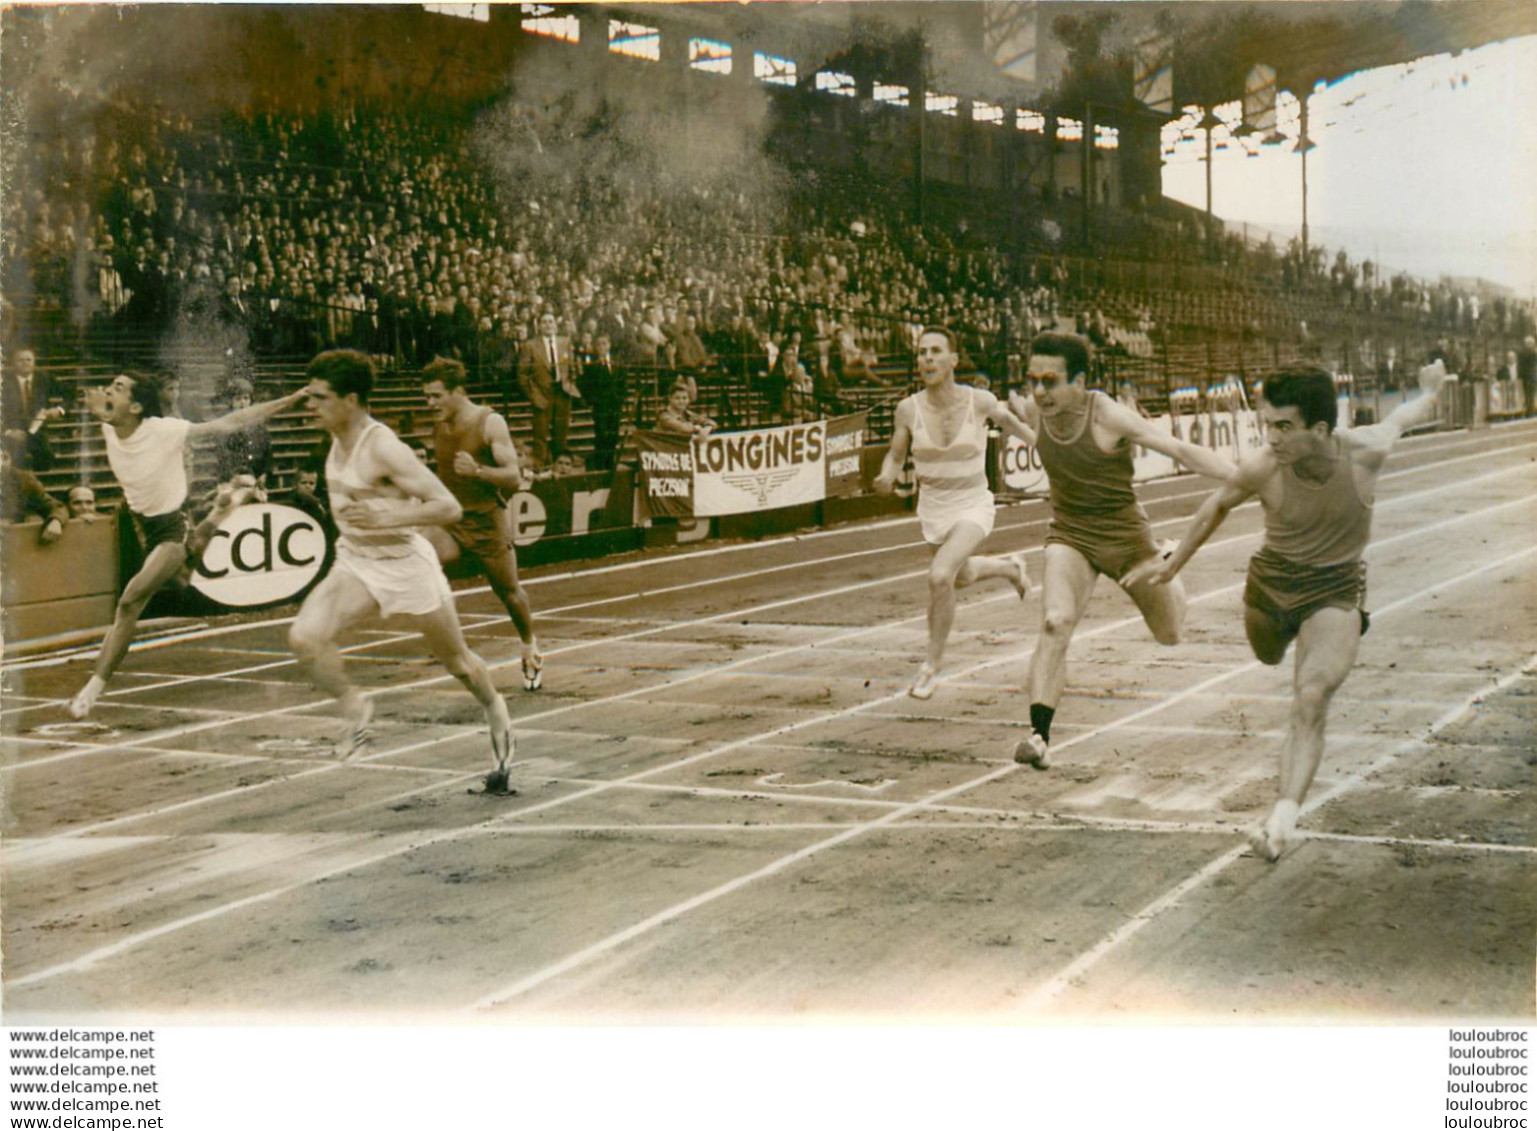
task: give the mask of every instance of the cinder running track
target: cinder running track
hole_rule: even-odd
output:
[[[758,1019],[1417,1022],[1472,1018],[1533,1020],[1537,916],[1537,539],[1537,426],[1520,424],[1404,441],[1381,481],[1369,567],[1373,627],[1331,714],[1329,749],[1302,823],[1310,837],[1277,866],[1251,856],[1241,832],[1269,807],[1291,670],[1257,665],[1242,639],[1243,566],[1258,544],[1258,508],[1239,509],[1183,575],[1192,598],[1186,644],[1157,647],[1123,594],[1103,581],[1073,646],[1050,773],[1015,766],[1008,757],[1029,715],[1023,682],[1040,610],[1002,585],[963,591],[943,686],[924,704],[903,694],[923,648],[926,550],[911,518],[531,575],[549,658],[544,692],[521,692],[515,635],[486,590],[457,595],[473,645],[492,663],[518,723],[514,798],[475,793],[490,757],[473,700],[429,662],[419,638],[388,622],[348,638],[354,677],[379,694],[380,744],[364,763],[339,767],[327,756],[337,720],[286,654],[284,621],[210,627],[137,646],[89,725],[70,722],[63,704],[88,674],[88,657],[9,663],[4,670],[4,1002],[7,1025],[114,1014],[171,1020],[460,1018],[647,1022]],[[991,552],[1026,550],[1037,574],[1047,511],[1038,501],[1001,510]],[[1177,537],[1208,485],[1187,477],[1142,492],[1159,532]]]

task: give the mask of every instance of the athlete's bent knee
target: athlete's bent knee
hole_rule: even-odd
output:
[[[928,574],[928,584],[931,591],[939,591],[952,588],[956,585],[957,573],[940,567],[931,567]]]
[[[149,593],[141,593],[131,589],[120,596],[115,609],[118,618],[138,618],[147,606],[153,594]]]
[[[1042,631],[1044,635],[1052,637],[1068,637],[1074,631],[1077,621],[1071,614],[1064,614],[1051,611],[1047,611],[1043,616],[1042,625]]]

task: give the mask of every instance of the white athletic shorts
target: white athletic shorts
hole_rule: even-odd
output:
[[[954,490],[920,487],[917,508],[917,513],[925,541],[932,545],[941,545],[959,522],[966,522],[980,529],[985,536],[991,533],[995,519],[995,503],[993,493],[984,486]]]
[[[338,543],[333,569],[345,571],[359,581],[376,602],[384,616],[399,614],[424,615],[433,612],[444,602],[452,600],[452,592],[431,545],[419,535],[414,535],[407,553],[401,556],[383,557],[364,556],[349,550],[344,541]]]

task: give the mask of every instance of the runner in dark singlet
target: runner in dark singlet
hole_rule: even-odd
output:
[[[1365,610],[1365,567],[1360,557],[1368,542],[1375,484],[1389,452],[1403,431],[1435,418],[1438,388],[1446,378],[1445,366],[1438,363],[1421,369],[1420,384],[1427,394],[1402,404],[1377,426],[1336,430],[1337,402],[1333,378],[1327,371],[1309,366],[1280,370],[1265,381],[1261,412],[1267,432],[1268,449],[1246,456],[1228,482],[1202,504],[1182,542],[1167,560],[1156,560],[1137,572],[1139,582],[1168,583],[1222,522],[1231,508],[1257,495],[1265,512],[1265,545],[1251,560],[1245,594],[1245,631],[1258,660],[1279,665],[1292,641],[1296,641],[1290,726],[1280,752],[1279,798],[1254,837],[1257,850],[1274,862],[1294,840],[1297,817],[1322,758],[1328,705],[1353,666],[1368,619]]]
[[[506,608],[521,641],[523,686],[529,691],[542,687],[543,655],[539,647],[527,592],[519,581],[507,503],[520,484],[523,471],[504,419],[488,407],[473,404],[467,393],[465,366],[453,359],[436,358],[422,371],[423,394],[437,418],[433,438],[436,470],[439,478],[461,504],[463,517],[449,526],[428,528],[423,531],[445,565],[468,553],[474,556],[493,591]]]
[[[1011,398],[1011,408],[1038,432],[1037,449],[1049,479],[1053,517],[1046,540],[1041,631],[1029,668],[1031,732],[1016,745],[1015,760],[1044,770],[1049,764],[1050,728],[1063,691],[1068,647],[1101,573],[1120,583],[1136,604],[1158,643],[1169,645],[1179,642],[1186,604],[1182,585],[1130,582],[1127,571],[1161,552],[1132,487],[1134,444],[1165,454],[1199,474],[1223,480],[1232,470],[1232,464],[1213,451],[1181,441],[1110,397],[1084,387],[1090,360],[1088,341],[1073,334],[1043,333],[1033,340],[1027,370],[1033,396]]]

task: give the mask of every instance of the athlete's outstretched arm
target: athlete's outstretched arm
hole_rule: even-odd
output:
[[[1437,415],[1439,390],[1448,378],[1444,363],[1439,360],[1419,370],[1420,395],[1402,403],[1381,422],[1364,427],[1339,429],[1336,433],[1361,466],[1374,473],[1382,467],[1393,447],[1404,432],[1434,420]]]
[[[307,386],[286,396],[233,411],[209,421],[190,424],[187,433],[188,440],[194,440],[220,434],[233,433],[255,425],[264,423],[280,413],[296,406],[307,397]]]
[[[1032,446],[1036,443],[1037,436],[1033,428],[1012,409],[1012,405],[1001,401],[991,394],[986,393],[986,415],[1005,432]]]
[[[1234,473],[1235,467],[1231,460],[1210,449],[1183,441],[1169,433],[1161,430],[1153,422],[1106,396],[1100,402],[1097,420],[1132,442],[1169,456],[1198,474],[1214,479],[1225,481]]]
[[[1402,402],[1378,425],[1355,430],[1358,435],[1380,431],[1391,435],[1391,441],[1395,441],[1404,432],[1434,420],[1437,414],[1439,390],[1448,378],[1444,363],[1439,360],[1431,364],[1421,367],[1419,374],[1420,395]]]
[[[1123,586],[1129,587],[1144,581],[1157,585],[1170,582],[1224,521],[1230,511],[1256,494],[1275,470],[1274,456],[1267,452],[1259,452],[1241,462],[1225,482],[1203,501],[1179,545],[1166,557],[1160,555],[1149,559],[1131,570],[1122,581]]]

